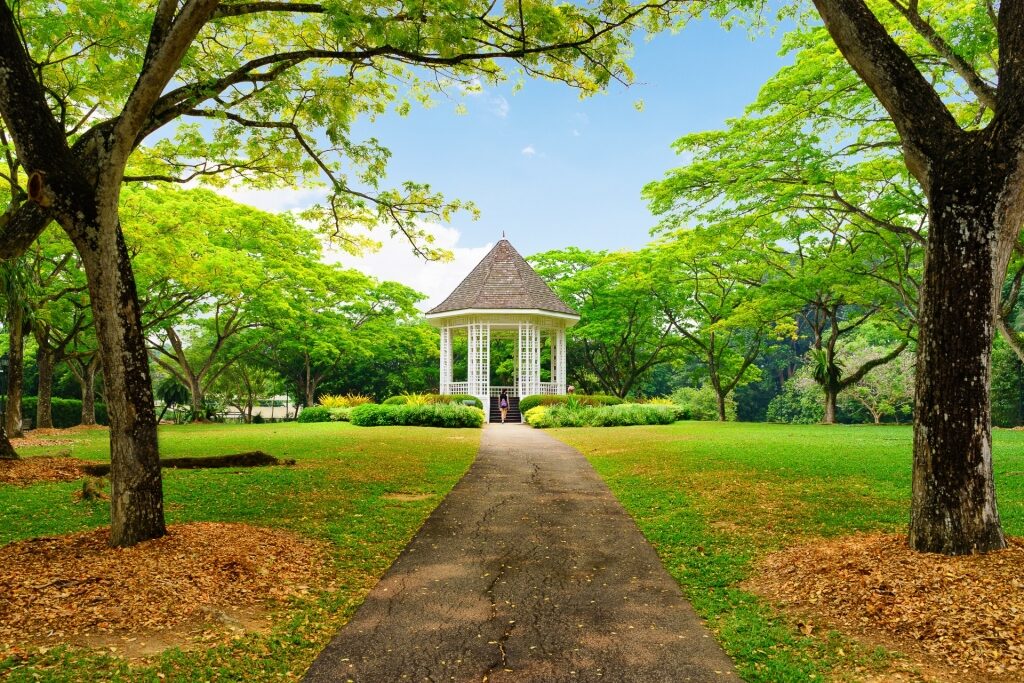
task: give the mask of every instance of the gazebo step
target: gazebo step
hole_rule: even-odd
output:
[[[519,397],[509,397],[509,407],[506,419],[506,423],[518,423],[522,422],[522,417],[519,408]],[[499,397],[491,397],[489,409],[489,421],[492,423],[501,423],[501,417],[499,403]]]

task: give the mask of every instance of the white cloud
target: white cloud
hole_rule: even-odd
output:
[[[225,196],[235,201],[269,212],[278,213],[295,210],[302,210],[323,201],[327,196],[327,188],[284,188],[267,190],[249,189],[242,186],[228,186],[218,191]]]
[[[493,95],[488,101],[490,111],[496,116],[502,119],[507,118],[510,110],[510,104],[506,98],[501,95]]]
[[[457,229],[434,224],[420,224],[436,237],[433,246],[451,251],[454,259],[446,262],[426,261],[414,254],[410,245],[401,235],[390,237],[384,227],[364,234],[381,243],[381,249],[355,257],[334,247],[325,244],[324,261],[331,263],[340,263],[382,280],[397,281],[425,294],[428,298],[418,304],[421,310],[426,311],[443,301],[492,247],[492,243],[479,247],[462,247],[458,245],[461,235]],[[220,191],[227,197],[269,212],[281,212],[308,208],[326,197],[325,189],[295,189],[253,190],[240,187],[229,187]]]
[[[521,154],[529,158],[534,157],[537,153],[535,148],[531,143],[521,150]]]
[[[578,137],[582,135],[580,131],[577,129],[572,129],[572,134],[574,137]]]
[[[370,235],[381,242],[383,247],[375,253],[353,256],[336,251],[328,252],[326,260],[354,268],[382,280],[397,281],[425,294],[428,298],[419,304],[421,310],[426,311],[443,301],[480,261],[494,245],[490,244],[479,247],[458,247],[461,234],[456,228],[430,224],[425,226],[435,237],[435,246],[453,251],[454,259],[447,262],[428,262],[414,254],[408,242],[400,236],[393,238],[382,232]]]

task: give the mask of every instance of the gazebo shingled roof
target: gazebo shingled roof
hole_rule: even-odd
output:
[[[577,313],[560,299],[506,239],[501,239],[495,246],[443,302],[427,312],[427,316],[469,309],[499,309],[537,310],[579,317]]]

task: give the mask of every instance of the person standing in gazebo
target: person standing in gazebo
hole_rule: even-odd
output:
[[[499,406],[501,417],[501,421],[504,425],[506,418],[509,407],[509,402],[507,393],[507,389],[501,389],[499,400]]]

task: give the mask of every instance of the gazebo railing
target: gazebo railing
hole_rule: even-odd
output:
[[[469,394],[469,382],[454,382],[450,384],[448,393],[454,395],[465,394]]]

